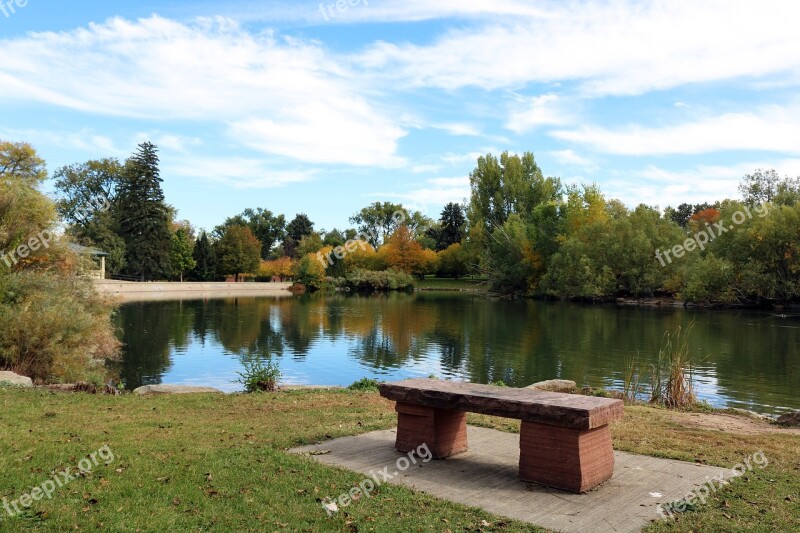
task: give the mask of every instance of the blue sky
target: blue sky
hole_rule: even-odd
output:
[[[546,175],[559,177],[566,183],[598,183],[609,198],[661,206],[736,197],[739,178],[759,167],[776,168],[781,174],[800,175],[800,34],[796,29],[800,5],[793,1],[591,2],[377,0],[330,2],[211,1],[59,2],[52,0],[0,0],[0,139],[31,142],[47,160],[49,169],[101,157],[127,158],[145,138],[160,146],[165,195],[182,217],[208,229],[248,207],[263,207],[290,217],[305,211],[320,229],[344,228],[351,214],[373,201],[399,201],[437,219],[443,204],[469,197],[468,176],[479,154],[532,151]]]

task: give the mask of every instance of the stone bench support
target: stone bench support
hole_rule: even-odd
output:
[[[411,404],[397,403],[396,408],[398,415],[398,426],[396,442],[397,451],[408,452],[416,449],[424,444],[430,449],[433,458],[439,459],[467,451],[466,413],[462,411],[425,407]]]
[[[609,425],[587,430],[580,430],[536,423],[523,420],[521,424],[519,473],[520,479],[576,493],[585,492],[611,478],[614,470],[614,457]]]
[[[585,492],[611,478],[614,470],[614,456],[608,422],[622,416],[622,401],[525,389],[502,388],[494,386],[423,379],[380,384],[381,395],[397,402],[398,424],[396,446],[398,451],[409,452],[427,444],[433,457],[439,459],[467,451],[466,412],[521,419],[519,479],[578,493]]]

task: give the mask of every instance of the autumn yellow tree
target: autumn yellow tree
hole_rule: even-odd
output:
[[[379,250],[379,255],[384,257],[388,267],[418,276],[423,276],[428,273],[435,271],[437,259],[436,253],[431,250],[426,250],[417,242],[412,233],[406,225],[401,225],[392,235],[385,246]]]
[[[264,278],[269,278],[278,277],[282,280],[292,277],[295,266],[295,262],[290,258],[285,256],[271,261],[262,260],[259,269],[259,277]]]
[[[387,265],[384,257],[378,253],[374,247],[365,241],[358,241],[354,251],[347,253],[344,258],[345,267],[348,272],[358,269],[377,271],[387,269]]]

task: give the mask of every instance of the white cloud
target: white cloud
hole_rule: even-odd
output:
[[[549,152],[549,154],[555,158],[559,163],[566,165],[586,167],[595,167],[594,163],[591,159],[578,155],[573,149],[566,149],[564,150],[558,150]]]
[[[421,173],[437,172],[441,169],[441,165],[431,164],[425,164],[421,165],[412,166],[411,171],[416,174]]]
[[[632,207],[641,203],[660,206],[662,209],[668,205],[676,206],[682,203],[693,203],[712,202],[726,198],[741,198],[737,188],[743,176],[752,172],[758,168],[775,168],[781,175],[800,176],[800,159],[781,159],[773,161],[756,161],[739,163],[727,166],[721,165],[699,165],[683,170],[670,170],[651,164],[640,171],[626,172],[624,176],[603,182],[603,189],[609,198],[617,198]]]
[[[153,131],[149,132],[140,132],[135,135],[135,143],[138,144],[145,141],[149,141],[156,145],[161,149],[166,149],[181,153],[187,153],[190,147],[196,147],[203,144],[203,140],[197,137],[188,137],[175,134],[158,131]]]
[[[523,133],[540,126],[549,125],[564,125],[573,121],[572,111],[568,110],[563,104],[560,96],[555,94],[546,94],[527,99],[520,105],[513,106],[505,127],[517,133]]]
[[[406,207],[419,210],[432,216],[437,215],[441,207],[451,202],[459,203],[469,199],[470,195],[469,177],[463,176],[459,177],[441,177],[428,180],[421,187],[405,192],[376,193],[369,196],[392,198],[400,199]]]
[[[800,32],[796,31],[795,22],[800,14],[800,4],[792,0],[776,0],[769,2],[716,0],[642,3],[635,0],[608,0],[599,2],[537,2],[536,12],[496,20],[490,17],[486,24],[450,31],[429,45],[377,43],[355,58],[358,62],[405,86],[442,88],[450,90],[471,86],[490,90],[534,83],[577,82],[582,93],[592,95],[631,95],[688,84],[748,77],[782,76],[797,80],[800,69]]]
[[[481,134],[480,130],[475,125],[464,123],[445,123],[433,125],[434,128],[442,130],[457,136],[477,136]]]
[[[462,165],[466,163],[476,164],[479,157],[485,156],[490,153],[498,157],[502,151],[494,147],[490,147],[478,151],[474,151],[462,154],[448,153],[441,157],[442,161],[450,165]]]
[[[317,170],[276,170],[266,162],[262,160],[243,158],[199,157],[193,156],[184,158],[167,160],[163,165],[162,174],[172,177],[185,177],[217,183],[237,189],[273,188],[311,180],[316,174]]]
[[[11,140],[22,139],[32,144],[36,148],[42,145],[51,145],[59,148],[77,150],[91,153],[93,158],[115,156],[119,157],[129,155],[117,148],[114,144],[113,140],[106,136],[93,133],[89,128],[78,131],[45,130],[31,129],[12,129],[0,130],[0,139],[6,139]]]
[[[634,125],[613,129],[587,125],[574,130],[562,130],[551,133],[556,138],[586,145],[597,151],[614,154],[634,155],[698,154],[719,151],[742,150],[754,150],[795,154],[800,153],[800,106],[768,106],[752,112],[729,113],[692,122],[658,128]]]
[[[69,32],[30,33],[23,37],[1,40],[4,55],[0,70],[0,96],[7,105],[20,101],[40,103],[94,114],[158,121],[188,120],[226,127],[243,142],[266,153],[322,162],[372,166],[393,158],[404,131],[367,100],[360,78],[315,43],[288,38],[280,39],[270,32],[251,34],[227,19],[202,19],[188,25],[154,16],[134,22],[118,18]]]
[[[548,17],[548,11],[540,7],[533,6],[529,0],[438,0],[434,2],[427,0],[404,0],[400,2],[385,1],[351,0],[351,4],[342,10],[336,9],[336,0],[325,0],[320,3],[298,4],[287,4],[264,2],[250,2],[226,6],[228,15],[240,20],[259,21],[303,21],[313,24],[352,24],[382,22],[412,22],[446,18],[484,19],[505,16],[533,16]],[[333,17],[327,6],[333,4]],[[320,10],[320,4],[325,9],[325,15]]]

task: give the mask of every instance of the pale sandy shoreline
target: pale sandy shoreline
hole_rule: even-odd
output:
[[[292,283],[288,282],[251,283],[203,282],[130,282],[107,280],[94,280],[93,283],[98,292],[115,297],[123,302],[171,300],[191,300],[220,299],[236,297],[290,297],[294,295],[288,290]]]

